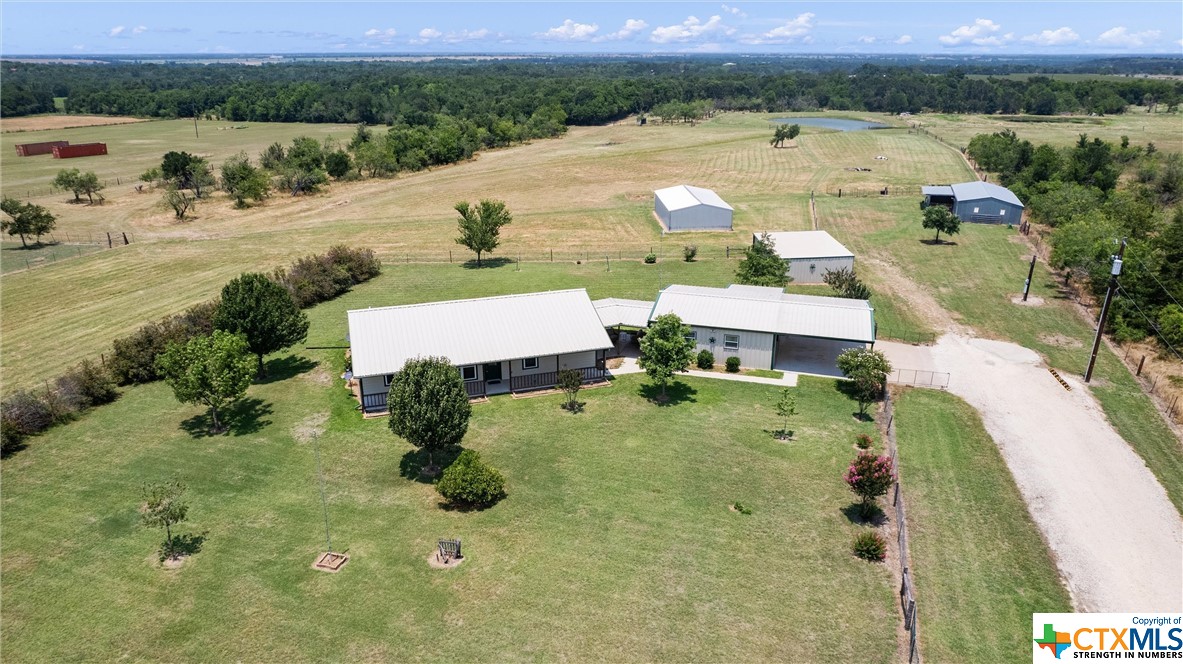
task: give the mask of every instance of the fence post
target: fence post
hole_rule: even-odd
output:
[[[1144,354],[1139,362],[1136,373],[1136,377],[1140,376],[1146,357]]]
[[[124,243],[125,246],[130,244],[126,232],[122,232]]]

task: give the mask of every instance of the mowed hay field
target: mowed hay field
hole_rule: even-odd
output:
[[[1079,116],[1046,116],[1046,121],[1010,121],[999,116],[981,115],[930,114],[914,115],[911,119],[953,145],[965,147],[975,135],[1011,130],[1020,138],[1028,140],[1037,145],[1045,143],[1057,146],[1071,146],[1077,142],[1080,134],[1087,134],[1091,138],[1100,138],[1110,143],[1119,144],[1123,136],[1128,136],[1131,145],[1144,146],[1151,141],[1160,151],[1183,152],[1183,113],[1146,113],[1144,107],[1131,107],[1126,114],[1099,117]],[[1026,119],[1037,116],[1022,116]]]
[[[610,256],[639,260],[651,247],[676,262],[683,244],[698,244],[701,260],[686,275],[686,283],[725,283],[735,266],[705,267],[732,249],[749,244],[752,231],[809,229],[809,189],[897,186],[964,179],[969,171],[957,153],[929,138],[900,130],[842,133],[805,128],[793,147],[771,148],[768,116],[727,114],[697,125],[573,128],[567,136],[480,154],[474,161],[388,180],[333,183],[323,194],[300,198],[278,195],[256,208],[235,211],[221,193],[199,205],[194,219],[179,223],[161,206],[158,192],[137,194],[130,183],[170,148],[210,155],[214,164],[243,148],[254,156],[268,144],[303,134],[347,139],[353,128],[341,126],[248,124],[245,129],[218,129],[231,123],[201,123],[201,139],[193,138],[191,121],[167,121],[84,129],[110,144],[112,155],[66,161],[3,157],[3,182],[47,183],[58,167],[102,168],[101,177],[125,182],[108,188],[104,206],[73,205],[68,194],[54,193],[34,198],[58,215],[61,234],[103,236],[108,231],[129,232],[134,244],[37,269],[5,274],[0,309],[3,352],[0,362],[8,386],[32,385],[82,359],[105,353],[114,337],[128,333],[142,323],[215,296],[226,281],[244,270],[268,271],[302,255],[342,243],[375,248],[387,262],[447,261],[450,250],[457,264],[472,255],[455,243],[455,202],[490,197],[505,200],[515,216],[496,255],[532,261],[597,260]],[[652,189],[684,182],[714,188],[736,207],[735,232],[662,235],[652,215]],[[521,281],[520,291],[542,289],[549,280]],[[846,165],[874,167],[871,173],[845,171]],[[665,284],[681,278],[663,267]],[[455,265],[440,280],[464,270]],[[694,279],[695,268],[711,276]],[[4,156],[15,152],[4,142]],[[597,296],[622,296],[609,290]]]

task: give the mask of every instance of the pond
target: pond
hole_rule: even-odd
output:
[[[852,131],[889,128],[889,125],[873,122],[840,118],[814,117],[800,117],[796,118],[777,118],[772,122],[783,124],[798,124],[803,126],[818,127],[843,131]]]

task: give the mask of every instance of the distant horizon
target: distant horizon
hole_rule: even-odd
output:
[[[740,58],[827,59],[846,59],[853,60],[873,58],[951,60],[1005,60],[1028,59],[1055,60],[1120,59],[1149,58],[1163,60],[1183,60],[1183,54],[1144,52],[1115,53],[1109,52],[1054,53],[1038,52],[979,53],[885,52],[819,52],[801,53],[728,51],[705,53],[665,52],[560,52],[544,51],[496,52],[482,51],[460,52],[414,52],[410,51],[370,52],[338,52],[316,51],[292,52],[261,51],[234,53],[168,52],[22,53],[0,53],[1,60],[40,60],[57,59],[68,60],[103,59],[192,59],[225,60],[260,58],[288,59],[310,57],[341,59],[352,58],[404,58],[408,59],[447,58],[451,59],[474,58],[502,59],[530,57],[581,58],[690,58],[717,59],[732,56]]]
[[[0,57],[74,57],[320,55],[337,54],[412,57],[545,55],[636,56],[695,54],[739,55],[966,56],[1120,55],[1183,56],[1183,3],[1176,0],[996,2],[886,2],[869,0],[794,2],[437,2],[234,2],[184,0],[177,2],[39,2],[7,0],[0,5]]]

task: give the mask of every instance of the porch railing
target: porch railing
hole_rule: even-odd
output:
[[[464,381],[464,387],[466,392],[470,398],[484,396],[486,393],[486,388],[485,381]]]
[[[511,390],[515,392],[552,387],[558,383],[558,371],[513,376],[511,380]],[[587,367],[578,369],[584,382],[602,379],[606,374],[606,370],[594,367]]]
[[[373,394],[365,395],[362,396],[363,411],[370,412],[386,409],[387,405],[387,393],[382,392]]]

